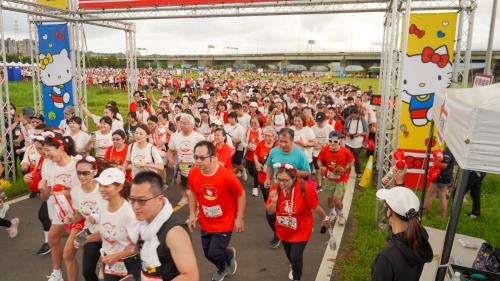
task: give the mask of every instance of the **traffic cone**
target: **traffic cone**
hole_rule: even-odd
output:
[[[370,156],[368,159],[365,169],[359,183],[360,188],[361,187],[366,188],[370,185],[372,177],[373,169],[373,156]]]

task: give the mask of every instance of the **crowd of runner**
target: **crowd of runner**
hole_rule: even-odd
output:
[[[23,108],[21,116],[12,111],[15,149],[28,186],[42,201],[38,214],[43,229],[44,241],[37,254],[52,254],[52,271],[48,277],[48,281],[63,281],[62,267],[64,263],[67,281],[76,281],[81,273],[86,280],[98,280],[97,265],[100,259],[104,264],[104,280],[120,280],[129,275],[138,280],[198,280],[199,272],[189,233],[198,224],[201,229],[201,238],[204,255],[216,268],[211,280],[221,280],[237,271],[236,249],[230,246],[231,234],[245,231],[245,186],[250,186],[249,194],[264,199],[267,222],[274,235],[270,241],[270,248],[283,247],[291,267],[289,280],[301,280],[304,249],[311,236],[314,212],[325,228],[333,227],[331,223],[345,224],[342,201],[351,170],[360,178],[362,152],[373,153],[377,120],[375,110],[369,103],[371,91],[363,92],[356,85],[312,82],[294,82],[282,80],[207,78],[160,80],[161,98],[148,92],[153,86],[150,82],[139,84],[145,91],[136,91],[126,113],[122,115],[114,100],[105,105],[103,117],[93,113],[80,101],[64,110],[64,119],[56,129],[46,126],[43,115],[38,115],[30,108]],[[164,194],[172,181],[179,186],[180,200],[174,204]],[[1,225],[7,227],[10,237],[16,237],[19,219],[1,219]],[[189,217],[181,219],[173,210],[184,205],[189,205]],[[96,124],[97,131],[88,131],[78,112]],[[394,211],[402,221],[410,206],[403,206]],[[321,191],[328,195],[323,209],[317,193]],[[83,251],[82,269],[75,257],[79,248]],[[107,84],[124,87],[123,80],[108,80]],[[109,72],[103,71],[90,76],[92,82]],[[117,70],[111,73],[118,76],[123,72]],[[418,266],[412,270],[421,272],[422,268]],[[146,69],[142,74],[151,77]],[[62,238],[69,235],[64,245]]]

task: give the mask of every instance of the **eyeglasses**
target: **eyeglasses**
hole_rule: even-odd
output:
[[[340,140],[329,140],[330,143],[335,144],[339,144],[340,142]]]
[[[112,141],[120,141],[123,139],[121,138],[112,138]]]
[[[211,155],[205,156],[201,156],[195,155],[193,157],[195,161],[199,161],[197,160],[203,161],[213,156]]]
[[[93,172],[91,171],[77,171],[77,175],[82,176],[87,176],[91,174]]]
[[[156,198],[162,194],[159,194],[157,195],[147,199],[134,198],[130,197],[127,198],[130,204],[133,205],[136,203],[138,203],[139,206],[143,206],[149,201],[155,198]]]

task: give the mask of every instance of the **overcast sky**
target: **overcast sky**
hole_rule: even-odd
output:
[[[293,16],[237,17],[231,18],[179,19],[136,21],[137,39],[137,47],[147,49],[141,53],[152,54],[209,54],[291,52],[303,52],[307,50],[307,40],[315,40],[316,44],[312,46],[312,52],[346,51],[380,51],[383,32],[383,13],[362,13],[360,14],[338,14]],[[97,52],[125,52],[125,33],[116,30],[90,26],[86,26],[87,45],[89,50]],[[486,50],[490,24],[492,0],[480,0],[476,12],[474,34],[472,46],[473,50]],[[28,38],[28,28],[26,16],[18,13],[4,12],[5,36],[19,39]],[[500,20],[496,19],[496,37],[493,45],[495,50],[500,50]],[[208,45],[214,45],[214,49],[208,49]],[[496,18],[500,18],[499,11]]]

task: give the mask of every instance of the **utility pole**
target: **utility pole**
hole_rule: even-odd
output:
[[[492,12],[490,24],[490,31],[488,41],[488,45],[485,60],[484,74],[489,75],[491,75],[493,70],[492,70],[491,66],[492,58],[493,45],[494,37],[495,25],[497,9],[498,0],[493,0],[492,8]]]

